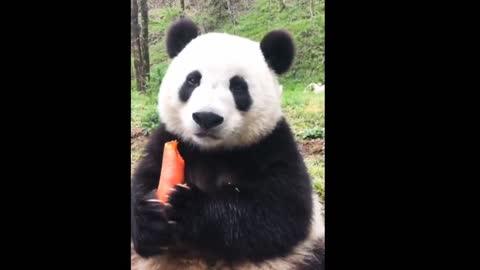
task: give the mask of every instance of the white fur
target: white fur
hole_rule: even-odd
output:
[[[278,83],[276,76],[268,66],[257,42],[240,37],[221,33],[209,33],[200,36],[191,41],[172,61],[163,79],[160,89],[158,107],[159,115],[167,130],[179,136],[204,148],[229,148],[237,146],[245,146],[254,143],[271,132],[282,115],[281,108],[281,88]],[[221,139],[199,138],[194,135],[197,131],[198,125],[193,121],[192,114],[201,111],[213,112],[223,117],[224,121],[218,128],[218,134]],[[236,75],[241,76],[246,80],[253,103],[247,112],[242,112],[236,109],[234,99],[229,87],[229,79]],[[202,75],[200,86],[195,89],[186,104],[182,103],[179,98],[179,91],[188,74],[197,69]]]
[[[233,270],[291,270],[295,270],[295,266],[309,259],[312,255],[312,250],[319,241],[324,242],[325,233],[323,205],[319,201],[317,195],[313,194],[312,198],[314,207],[312,221],[308,237],[294,248],[290,255],[280,258],[269,260],[259,264],[247,263],[234,267]],[[147,259],[143,259],[136,255],[132,255],[132,270],[178,270],[182,269],[189,270],[231,270],[233,269],[220,262],[212,268],[207,266],[202,260],[182,260],[174,259],[166,255]]]

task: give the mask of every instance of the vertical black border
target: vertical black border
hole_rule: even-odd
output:
[[[12,227],[6,230],[13,240],[8,246],[10,252],[20,255],[28,254],[19,262],[25,266],[32,263],[36,268],[44,264],[50,268],[68,269],[74,267],[85,269],[130,269],[130,0],[118,1],[69,2],[53,3],[47,2],[21,3],[22,7],[6,8],[12,12],[22,10],[21,15],[10,21],[9,26],[23,20],[27,24],[18,28],[16,37],[5,35],[7,43],[20,51],[11,54],[18,65],[8,68],[18,76],[9,92],[17,97],[5,100],[15,106],[10,117],[15,117],[16,127],[9,130],[18,141],[9,143],[14,147],[16,167],[8,169],[13,173],[5,183],[16,187],[4,187],[5,194],[11,194],[15,199],[6,205],[13,214],[4,222]]]
[[[471,74],[472,66],[461,61],[471,61],[476,53],[468,50],[474,41],[463,42],[462,32],[470,39],[472,31],[463,31],[473,25],[470,20],[474,8],[461,10],[460,6],[408,1],[396,2],[381,1],[367,2],[358,1],[350,3],[326,0],[326,203],[326,269],[353,269],[366,267],[370,269],[408,269],[416,267],[455,269],[468,260],[469,249],[461,241],[471,239],[470,224],[472,197],[469,193],[478,189],[465,186],[466,182],[473,182],[467,168],[475,158],[460,152],[473,149],[477,142],[468,140],[474,133],[470,119],[475,114],[470,111],[477,98],[464,97],[477,82],[468,83],[467,74]],[[470,222],[466,223],[459,216],[465,213]],[[453,256],[462,254],[458,260]],[[462,132],[465,125],[468,131]]]
[[[409,78],[417,79],[415,63],[412,58],[412,40],[407,38],[416,31],[409,25],[417,23],[408,11],[415,11],[418,5],[410,6],[406,3],[369,2],[359,1],[346,3],[332,0],[326,0],[326,99],[326,265],[326,269],[354,269],[358,268],[383,269],[406,266],[418,247],[413,244],[420,239],[413,236],[414,224],[418,225],[416,211],[422,207],[417,192],[425,182],[415,170],[420,169],[417,158],[418,146],[413,144],[420,136],[418,122],[424,113],[419,110],[416,100],[422,93]]]

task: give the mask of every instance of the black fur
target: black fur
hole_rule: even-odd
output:
[[[248,85],[244,79],[239,76],[235,76],[230,79],[230,83],[229,88],[233,95],[236,106],[237,109],[241,111],[248,111],[252,103],[252,100],[249,93],[248,89]]]
[[[179,93],[179,97],[182,102],[187,102],[192,93],[194,89],[200,85],[202,76],[200,72],[198,71],[192,71],[192,72],[188,74],[185,80],[180,89]]]
[[[185,18],[179,20],[173,24],[169,29],[167,33],[166,43],[167,47],[167,52],[170,58],[176,57],[185,47],[190,41],[197,37],[200,32],[198,28],[191,20]]]
[[[312,214],[312,189],[307,171],[290,130],[285,120],[281,120],[271,134],[253,146],[226,151],[202,151],[195,146],[166,131],[163,125],[153,134],[146,148],[146,155],[135,172],[132,187],[132,232],[134,247],[140,256],[146,257],[165,252],[162,247],[168,246],[170,254],[198,256],[208,260],[222,259],[233,263],[245,260],[256,262],[275,257],[289,254],[294,246],[306,238]],[[170,198],[170,206],[164,206],[157,202],[145,202],[156,188],[160,174],[164,143],[175,139],[179,140],[179,150],[185,161],[185,178],[190,189],[178,187]]]
[[[261,50],[268,64],[276,74],[281,74],[285,73],[289,69],[292,64],[294,58],[295,50],[293,40],[287,32],[280,30],[276,30],[268,33],[262,40],[260,44]]]

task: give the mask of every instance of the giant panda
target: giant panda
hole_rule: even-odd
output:
[[[203,270],[212,269],[269,270],[324,269],[324,210],[312,188],[310,177],[281,109],[281,88],[276,77],[288,71],[294,60],[295,48],[291,36],[281,29],[267,33],[260,42],[224,33],[202,33],[191,19],[183,18],[171,24],[166,36],[166,49],[171,62],[161,83],[158,99],[158,111],[162,122],[150,138],[143,157],[132,177],[132,269],[151,270]],[[163,204],[154,197],[160,174],[164,143],[177,139],[180,153],[185,161],[185,186],[175,186],[167,204]]]

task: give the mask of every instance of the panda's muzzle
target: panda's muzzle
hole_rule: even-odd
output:
[[[214,113],[208,112],[196,112],[198,113],[193,113],[192,116],[193,120],[203,129],[206,131],[218,126],[222,123],[223,123],[224,119],[223,117]]]
[[[195,133],[196,136],[200,138],[209,138],[217,140],[221,138],[217,136],[214,133],[206,131],[202,131],[202,132]]]

